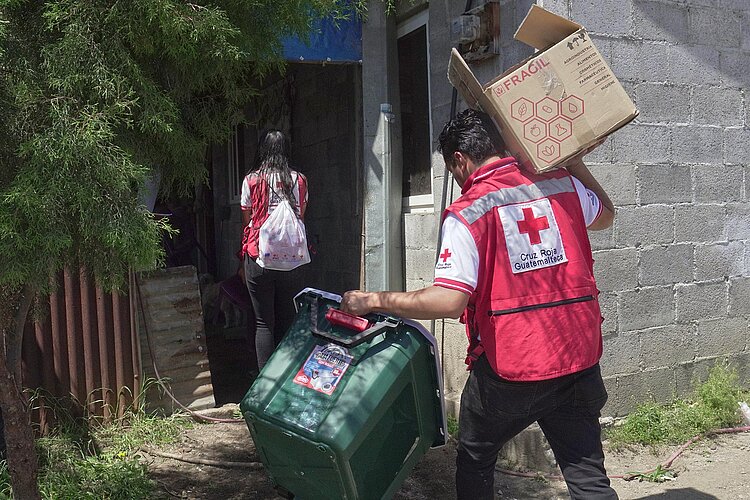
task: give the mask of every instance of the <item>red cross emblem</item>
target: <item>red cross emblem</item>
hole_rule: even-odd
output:
[[[532,245],[541,243],[540,231],[541,231],[549,228],[549,224],[546,216],[536,218],[531,207],[522,208],[524,216],[524,220],[517,221],[519,232],[522,233],[527,234]]]
[[[452,255],[449,250],[447,247],[444,252],[438,256],[443,260],[444,263],[448,261],[446,260]]]

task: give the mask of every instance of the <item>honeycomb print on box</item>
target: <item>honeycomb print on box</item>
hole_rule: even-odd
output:
[[[526,98],[520,98],[511,105],[511,117],[523,124],[523,135],[525,139],[536,145],[536,154],[537,158],[549,164],[557,160],[561,154],[561,143],[573,136],[574,121],[584,114],[584,101],[575,95],[570,95],[559,101],[549,97],[545,97],[535,103]]]

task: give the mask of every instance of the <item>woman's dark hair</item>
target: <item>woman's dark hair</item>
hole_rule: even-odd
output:
[[[500,136],[492,119],[484,112],[467,109],[448,122],[440,133],[438,150],[443,156],[447,166],[453,162],[453,154],[458,151],[468,156],[476,163],[480,163],[489,157],[499,153],[504,155],[505,146],[504,142]]]
[[[260,139],[257,151],[255,163],[253,170],[262,178],[267,182],[273,191],[287,199],[292,207],[297,211],[297,203],[294,193],[294,181],[291,174],[292,172],[289,162],[289,148],[287,139],[283,131],[272,129],[265,132]],[[276,191],[276,187],[269,182],[274,176],[274,173],[281,182],[282,188],[280,193]]]

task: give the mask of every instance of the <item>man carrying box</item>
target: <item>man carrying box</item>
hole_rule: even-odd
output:
[[[612,225],[615,210],[607,195],[582,162],[583,153],[568,161],[563,169],[537,175],[520,169],[515,159],[499,155],[506,148],[489,116],[469,109],[446,124],[439,138],[439,149],[448,168],[462,189],[462,196],[447,209],[443,217],[441,249],[433,285],[413,292],[347,292],[342,299],[342,310],[360,315],[375,311],[418,319],[459,318],[466,324],[469,343],[467,362],[471,373],[462,393],[456,480],[458,499],[494,499],[494,470],[499,450],[509,440],[536,420],[549,441],[573,499],[617,499],[606,475],[598,417],[607,397],[598,364],[602,352],[601,319],[587,229],[604,229]]]

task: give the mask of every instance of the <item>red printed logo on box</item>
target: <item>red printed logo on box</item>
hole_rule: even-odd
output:
[[[534,116],[534,103],[526,98],[520,98],[511,104],[511,116],[518,121],[525,122]]]
[[[536,116],[543,120],[548,122],[559,115],[559,109],[558,102],[550,97],[545,97],[535,104],[535,108],[536,112]]]
[[[542,57],[533,60],[524,68],[521,71],[514,74],[502,81],[500,85],[495,88],[495,92],[497,95],[501,95],[507,90],[509,90],[513,87],[522,83],[525,79],[530,77],[540,71],[549,66],[549,62]]]
[[[524,126],[524,138],[534,143],[538,143],[542,140],[548,135],[547,124],[536,118],[534,118],[526,123]]]
[[[559,101],[547,96],[534,103],[527,98],[520,98],[511,105],[511,117],[515,120],[523,123],[523,136],[525,140],[537,145],[536,157],[547,163],[551,163],[557,160],[561,154],[561,144],[573,136],[575,120],[584,115],[584,100],[574,95],[569,95]]]
[[[551,138],[547,138],[537,145],[537,156],[545,162],[550,163],[556,160],[560,157],[560,144]]]
[[[551,138],[559,142],[561,142],[568,138],[572,135],[572,129],[573,125],[571,121],[563,117],[556,117],[549,125],[549,134]]]
[[[561,101],[560,104],[561,114],[566,117],[572,120],[577,118],[584,114],[584,101],[576,96],[574,95],[570,95]]]

